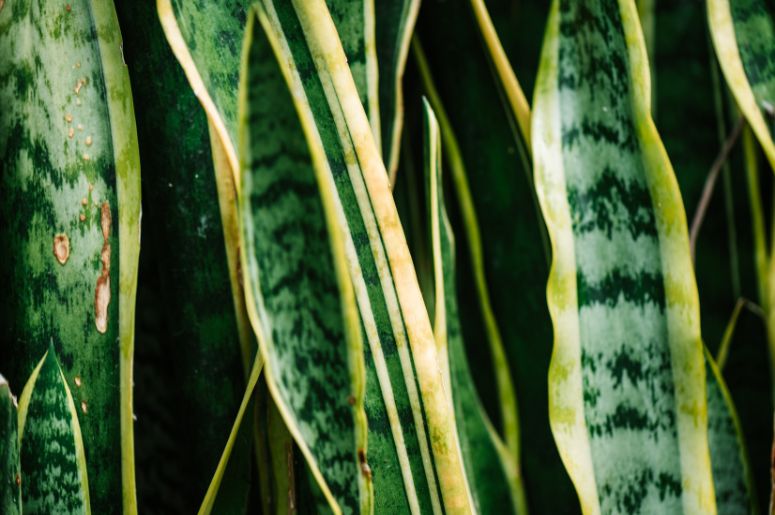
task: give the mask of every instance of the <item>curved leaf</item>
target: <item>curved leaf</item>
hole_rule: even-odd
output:
[[[425,101],[424,105],[425,177],[427,188],[431,239],[434,267],[435,297],[434,334],[446,386],[451,395],[464,463],[476,508],[479,513],[505,513],[510,505],[513,513],[527,514],[527,507],[521,489],[517,489],[516,473],[517,467],[506,447],[494,431],[478,397],[468,365],[459,321],[456,290],[454,238],[444,202],[442,182],[440,129],[430,105]]]
[[[89,488],[83,442],[76,408],[52,344],[33,372],[23,391],[19,407],[19,442],[22,478],[23,512],[33,514],[86,514],[90,513]]]
[[[16,400],[11,393],[9,386],[4,377],[0,374],[0,512],[10,515],[21,515],[21,478],[18,443],[17,420],[17,409]]]
[[[731,397],[718,367],[706,348],[705,353],[706,364],[708,415],[708,434],[717,510],[720,515],[745,514],[754,514],[759,512],[756,497],[753,491],[753,483],[752,474],[741,426]]]
[[[81,422],[94,494],[92,500],[96,513],[118,512],[123,491],[125,513],[135,512],[134,462],[131,392],[135,294],[139,241],[140,186],[137,146],[129,81],[121,53],[121,39],[112,2],[105,0],[78,0],[65,3],[34,0],[8,1],[0,13],[0,158],[1,237],[7,244],[0,269],[0,282],[16,295],[8,296],[0,309],[0,362],[9,364],[8,376],[12,383],[23,383],[52,340],[62,359],[63,371],[78,405],[87,406]]]
[[[173,52],[183,68],[195,94],[202,104],[221,142],[238,188],[239,183],[237,99],[240,67],[240,56],[250,0],[232,0],[217,2],[198,0],[157,0],[157,7],[162,25]],[[370,115],[377,116],[377,84],[376,53],[374,41],[374,17],[372,0],[327,0],[337,14],[336,21],[341,24],[343,33],[347,35],[346,41],[349,63],[361,87],[366,87],[367,91],[360,90],[362,99],[366,99]],[[362,25],[353,20],[363,19]]]
[[[381,149],[386,168],[391,178],[391,184],[395,183],[395,175],[398,167],[403,119],[403,90],[402,83],[410,42],[420,5],[420,0],[401,0],[391,1],[375,0],[376,16],[376,34],[377,60],[379,67],[379,102],[381,127],[380,131],[373,131],[378,146],[381,138]]]
[[[708,21],[714,46],[719,63],[727,83],[740,109],[755,133],[772,167],[775,171],[775,145],[773,141],[773,116],[775,116],[775,28],[770,4],[764,0],[707,0]]]
[[[708,445],[705,370],[700,332],[698,295],[689,250],[685,213],[673,170],[651,119],[648,62],[633,0],[598,0],[581,3],[568,0],[555,0],[552,5],[535,92],[532,132],[536,187],[553,246],[553,264],[546,293],[555,330],[555,345],[549,376],[551,425],[559,450],[578,492],[584,513],[635,512],[716,513]]]
[[[253,14],[248,17],[240,97],[241,216],[244,241],[243,250],[249,312],[266,362],[266,382],[288,427],[308,461],[311,470],[335,513],[371,512],[370,475],[366,461],[366,420],[363,408],[364,368],[361,336],[354,295],[346,271],[341,236],[331,213],[332,192],[318,187],[301,126],[285,77],[288,72],[275,28],[270,25],[262,11],[258,9],[260,24]]]

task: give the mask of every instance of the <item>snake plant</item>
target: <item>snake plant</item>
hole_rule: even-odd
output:
[[[747,351],[775,357],[775,258],[761,190],[772,181],[758,165],[775,166],[772,132],[775,22],[765,0],[711,0],[688,23],[708,32],[708,57],[699,68],[724,77],[707,90],[709,124],[687,119],[687,130],[709,133],[721,146],[695,158],[713,162],[702,193],[688,185],[681,145],[688,132],[661,131],[661,120],[684,115],[669,107],[675,83],[661,76],[668,22],[678,8],[651,0],[555,0],[551,2],[396,0],[165,0],[114,3],[109,0],[0,0],[0,411],[0,513],[312,513],[359,514],[578,513],[758,514],[770,495],[769,457],[771,407],[773,367],[741,359]],[[731,321],[712,293],[721,288],[695,264],[694,244],[723,166],[729,235],[735,232],[731,200],[745,192],[752,222],[740,244],[705,230],[702,245],[730,250],[755,265],[732,281]],[[134,320],[136,308],[154,317],[152,328]],[[746,176],[733,174],[741,159]]]

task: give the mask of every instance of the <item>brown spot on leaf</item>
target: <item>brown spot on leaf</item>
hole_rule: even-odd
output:
[[[86,215],[83,213],[82,212],[79,216],[79,220],[82,222],[84,222],[86,219]]]
[[[358,449],[358,458],[361,470],[361,472],[366,479],[370,480],[372,476],[371,470],[367,462],[365,453],[364,449]]]
[[[66,263],[69,257],[70,249],[70,245],[68,235],[61,233],[54,236],[53,252],[58,262],[62,265]]]
[[[21,480],[21,476],[18,474],[16,474],[15,478],[15,482],[17,486],[20,486],[22,481]],[[0,9],[2,6],[2,1],[4,0],[0,0]]]
[[[80,388],[82,383],[81,380],[80,376],[75,376],[74,378],[74,382],[76,386]]]
[[[355,396],[351,395],[349,397],[348,395],[347,401],[350,406],[354,406],[356,402]]]
[[[101,252],[101,257],[102,269],[97,281],[95,292],[95,324],[99,333],[106,333],[108,324],[108,308],[110,301],[110,269],[111,249],[109,240],[111,225],[111,213],[109,204],[106,200],[101,207],[101,226],[104,243]]]
[[[75,131],[74,130],[71,126],[68,131],[68,136],[71,140],[74,136]]]
[[[82,400],[81,405],[81,409],[84,414],[87,414],[88,412],[88,407],[86,402]]]
[[[65,116],[65,120],[67,123],[71,123],[73,119],[72,115],[70,114],[66,114]]]
[[[85,141],[85,145],[87,146],[91,146],[93,142],[92,136],[90,135],[86,137]]]

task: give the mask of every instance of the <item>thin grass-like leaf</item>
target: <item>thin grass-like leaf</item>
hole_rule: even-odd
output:
[[[553,263],[546,294],[555,330],[555,344],[549,379],[552,430],[564,462],[577,489],[584,513],[635,512],[716,513],[708,440],[705,366],[700,332],[698,295],[689,250],[686,217],[673,170],[651,119],[648,62],[634,0],[598,0],[584,3],[554,0],[549,18],[533,106],[533,149],[537,190],[553,246]]]
[[[738,106],[755,133],[773,170],[775,170],[775,145],[772,138],[773,120],[775,113],[775,24],[772,16],[771,5],[765,0],[707,0],[707,14],[712,40],[721,69]]]
[[[19,451],[20,457],[23,512],[33,514],[91,514],[89,485],[84,447],[77,410],[52,344],[32,373],[22,393],[18,413]]]
[[[121,38],[112,2],[104,0],[61,2],[24,0],[6,3],[0,13],[0,149],[0,197],[1,235],[7,246],[0,267],[0,282],[14,294],[6,297],[0,309],[0,360],[11,383],[23,384],[52,341],[62,359],[62,370],[78,407],[93,492],[92,506],[96,513],[109,513],[123,495],[124,513],[136,512],[132,407],[132,366],[136,280],[139,245],[140,190],[138,153],[129,80],[121,52]]]

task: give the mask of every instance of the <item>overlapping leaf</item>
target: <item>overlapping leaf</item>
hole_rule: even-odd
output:
[[[584,3],[556,0],[552,5],[535,93],[532,131],[536,186],[553,247],[553,264],[546,293],[556,334],[549,380],[552,429],[562,457],[576,487],[584,513],[653,511],[657,512],[716,513],[708,445],[706,388],[697,291],[689,251],[685,214],[673,171],[651,118],[648,62],[633,0],[598,0]]]
[[[17,418],[17,408],[16,401],[11,392],[7,381],[0,374],[0,511],[9,515],[21,515],[21,478],[18,443]]]
[[[727,83],[740,109],[753,129],[771,165],[775,170],[775,146],[772,135],[775,112],[775,26],[771,4],[764,0],[707,0],[708,21],[714,46],[719,63]]]
[[[120,35],[112,2],[103,0],[59,2],[22,0],[6,3],[0,13],[0,157],[1,236],[6,245],[0,268],[0,283],[15,294],[6,296],[0,308],[0,360],[11,383],[23,384],[52,341],[60,357],[64,375],[78,405],[94,495],[91,504],[98,513],[118,512],[123,491],[125,513],[135,511],[132,435],[131,380],[140,202],[138,157],[132,103],[127,72],[122,60]]]

